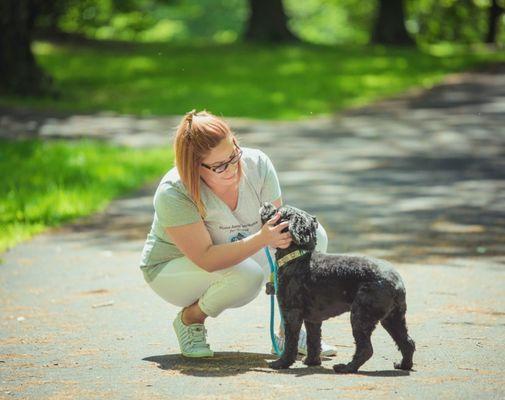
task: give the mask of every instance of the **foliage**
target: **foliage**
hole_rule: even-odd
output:
[[[349,43],[364,44],[368,42],[369,38],[369,31],[372,24],[376,5],[374,1],[360,1],[357,7],[357,0],[306,0],[302,2],[295,0],[283,0],[290,17],[289,23],[293,31],[307,42],[323,44],[338,44]]]
[[[91,38],[143,41],[229,43],[240,39],[249,13],[247,0],[56,0],[52,2],[62,14],[59,24],[61,29],[68,32],[82,33]],[[363,44],[368,42],[378,1],[344,0],[283,0],[289,18],[289,25],[296,34],[307,42],[323,44],[335,44],[348,43]],[[488,9],[492,0],[406,0],[407,29],[421,43],[434,43],[442,41],[450,41],[458,43],[481,43],[487,30]],[[505,44],[505,17],[501,18],[498,41]],[[499,0],[500,4],[505,7],[505,0]]]
[[[112,198],[122,195],[157,177],[172,165],[172,152],[168,148],[141,150],[116,147],[93,141],[68,142],[31,140],[13,141],[0,139],[0,170],[7,171],[0,182],[0,253],[13,245],[50,226],[56,226],[66,221],[103,209]]]
[[[477,43],[483,41],[488,28],[488,9],[491,4],[491,0],[407,0],[407,12],[408,16],[407,25],[411,32],[417,36],[418,41],[429,43],[434,43],[444,41],[456,43]],[[504,44],[505,42],[505,20],[502,16],[498,42]],[[501,6],[505,7],[505,0],[500,0]]]
[[[157,1],[153,0],[130,0],[126,1],[116,0],[58,0],[68,2],[67,12],[61,18],[60,27],[63,31],[83,34],[90,38],[148,42],[153,41],[170,41],[179,42],[196,41],[224,43],[236,40],[241,32],[247,13],[247,3],[242,0],[212,0],[203,2],[196,0]]]

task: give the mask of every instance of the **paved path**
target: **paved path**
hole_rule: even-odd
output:
[[[489,73],[456,75],[431,91],[409,95],[334,116],[298,122],[275,122],[228,119],[245,146],[260,147],[271,157],[279,173],[285,201],[317,215],[329,234],[331,252],[360,252],[394,260],[408,289],[408,323],[417,345],[414,372],[407,373],[391,368],[400,355],[381,326],[373,333],[374,356],[357,375],[337,376],[330,370],[334,363],[349,360],[354,350],[348,315],[325,322],[322,335],[339,349],[338,357],[325,359],[321,368],[307,368],[299,361],[289,371],[275,372],[265,367],[269,356],[268,317],[269,299],[263,294],[242,309],[228,310],[217,319],[208,319],[209,341],[218,355],[211,361],[193,361],[180,358],[175,337],[169,326],[178,309],[163,302],[146,286],[136,265],[151,220],[153,184],[129,197],[113,202],[105,212],[38,236],[4,254],[0,270],[1,298],[0,357],[0,398],[67,399],[100,399],[104,398],[239,399],[430,398],[487,399],[504,397],[505,272],[505,185],[504,176],[505,76],[502,69]],[[153,145],[168,140],[168,132],[180,118],[147,119],[119,116],[68,116],[10,112],[0,119],[0,137],[18,132],[45,137],[98,136],[133,146]]]

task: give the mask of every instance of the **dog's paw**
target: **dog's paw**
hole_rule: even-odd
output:
[[[273,369],[285,369],[289,368],[290,364],[285,363],[282,359],[278,359],[278,360],[268,363],[268,366]]]
[[[303,363],[308,366],[317,366],[321,365],[321,359],[320,357],[314,358],[310,358],[306,357],[303,359]]]
[[[412,370],[412,363],[403,363],[405,362],[397,363],[395,361],[394,366],[395,369],[408,370]]]
[[[348,373],[353,373],[357,371],[357,369],[353,367],[348,364],[335,364],[333,367],[334,372],[337,373],[343,373],[341,374]]]

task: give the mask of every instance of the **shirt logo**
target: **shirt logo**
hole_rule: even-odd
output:
[[[230,236],[229,240],[230,242],[234,242],[245,238],[248,236],[249,236],[249,232],[243,231],[241,232],[239,232],[234,235]]]

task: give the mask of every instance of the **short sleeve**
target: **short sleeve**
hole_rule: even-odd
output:
[[[165,227],[184,225],[201,221],[201,217],[195,204],[188,196],[171,186],[164,185],[159,188],[155,194],[153,203],[154,205],[156,215],[160,223]]]
[[[260,174],[263,178],[263,182],[260,193],[262,202],[271,202],[281,197],[281,190],[279,180],[273,164],[267,155],[261,152],[260,156],[261,162]]]

